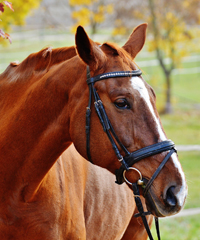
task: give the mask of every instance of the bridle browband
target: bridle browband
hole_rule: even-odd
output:
[[[86,143],[87,155],[90,162],[92,162],[90,151],[90,117],[91,113],[92,95],[94,99],[94,106],[104,131],[107,135],[111,143],[113,149],[118,159],[121,163],[121,168],[115,171],[116,177],[116,183],[121,184],[125,181],[132,185],[133,190],[136,203],[139,213],[134,216],[137,217],[141,217],[147,232],[150,240],[153,240],[153,238],[149,228],[148,223],[146,219],[146,215],[151,214],[150,212],[144,212],[140,197],[138,185],[141,185],[143,189],[143,194],[144,198],[147,195],[151,185],[173,153],[176,152],[174,143],[170,140],[163,141],[140,149],[136,151],[130,153],[126,148],[121,142],[117,136],[109,120],[105,110],[102,102],[93,84],[98,81],[110,78],[125,77],[136,77],[141,76],[142,73],[140,69],[131,71],[123,71],[104,73],[91,78],[90,74],[90,70],[88,65],[87,68],[87,83],[89,87],[89,99],[88,106],[86,109]],[[132,167],[135,163],[141,160],[166,151],[169,151],[164,159],[154,173],[150,180],[144,179],[142,177],[135,183],[131,183],[126,180],[124,172],[133,169],[138,172],[140,171]],[[158,222],[158,218],[155,218],[157,232],[158,238],[160,240],[160,236]],[[118,149],[117,144],[118,144],[125,154],[124,158]]]

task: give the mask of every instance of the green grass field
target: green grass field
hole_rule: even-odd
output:
[[[161,237],[162,240],[199,240],[200,238],[200,226],[199,215],[193,215],[193,216],[174,218],[168,218],[160,219],[160,223]],[[156,239],[156,233],[155,228],[153,225],[152,230],[153,235],[155,238],[153,239]]]
[[[184,170],[188,186],[188,196],[186,201],[185,208],[195,208],[200,207],[200,201],[199,203],[200,197],[200,193],[199,189],[200,183],[200,170],[199,172],[200,166],[200,152],[198,151],[194,151],[192,152],[179,152],[178,155],[182,165],[183,169]]]
[[[177,144],[200,144],[200,73],[190,73],[186,74],[173,74],[172,94],[173,93],[172,101],[174,112],[170,115],[162,115],[161,119],[168,138],[172,139]],[[21,61],[32,52],[38,51],[43,48],[50,45],[56,47],[74,45],[74,38],[68,34],[64,34],[58,41],[56,37],[52,40],[44,39],[42,35],[40,41],[34,41],[30,39],[23,38],[20,40],[14,41],[12,45],[7,48],[0,47],[0,72],[2,72],[9,63],[11,61],[17,60]],[[199,215],[196,215],[187,217],[162,219],[160,224],[162,240],[196,240],[200,239],[200,226]],[[200,183],[200,152],[180,152],[179,157],[186,176],[189,190],[185,208],[195,208],[200,207],[200,193],[199,189]],[[155,90],[157,95],[157,106],[160,111],[164,107],[164,94],[165,90],[163,74],[159,66],[143,67],[141,68],[145,71],[144,77]],[[200,60],[196,61],[184,62],[181,66],[184,70],[186,67],[189,71],[200,66]],[[140,67],[140,61],[148,61],[154,59],[154,54],[145,53],[145,49],[136,61]],[[200,55],[198,51],[195,55]],[[153,230],[155,234],[155,230],[153,226]]]

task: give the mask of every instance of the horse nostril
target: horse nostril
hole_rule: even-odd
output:
[[[174,193],[174,191],[175,187],[173,186],[169,188],[166,193],[166,199],[165,200],[167,204],[171,207],[175,207],[177,203],[177,199]]]

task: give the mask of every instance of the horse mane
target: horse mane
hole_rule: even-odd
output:
[[[39,71],[46,70],[47,67],[50,67],[54,65],[69,59],[77,54],[74,46],[70,46],[72,47],[62,47],[53,49],[50,47],[43,49],[38,52],[30,54],[26,59],[22,61],[20,65],[21,65],[22,68],[26,67],[30,67],[33,68],[34,71]]]
[[[11,77],[14,76],[16,81],[18,77],[20,74],[20,79],[27,78],[29,78],[34,72],[35,74],[46,73],[53,66],[71,58],[75,56],[76,55],[76,51],[74,46],[70,46],[72,47],[64,47],[52,49],[51,47],[48,47],[39,51],[40,52],[33,53],[31,54],[20,63],[16,61],[15,62],[11,62],[4,72],[0,75],[0,79]],[[14,74],[15,76],[12,75]]]
[[[48,72],[51,67],[62,62],[67,60],[77,55],[75,46],[70,46],[72,47],[62,47],[53,49],[49,47],[43,49],[38,52],[34,53],[31,54],[20,63],[16,61],[15,62],[11,62],[4,72],[0,75],[0,80],[3,79],[9,79],[9,81],[17,81],[18,79],[23,80],[28,79],[34,75],[37,74],[43,74],[43,75]],[[122,48],[121,48],[116,44],[108,42],[107,42],[102,45],[104,51],[108,52],[108,51],[113,54],[119,55],[123,60],[124,62],[128,63],[127,59],[131,59],[132,60],[130,55]]]

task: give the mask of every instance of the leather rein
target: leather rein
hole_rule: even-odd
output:
[[[121,184],[125,181],[132,186],[133,191],[137,208],[138,208],[139,213],[135,214],[135,217],[141,217],[147,232],[150,240],[154,240],[153,239],[146,217],[148,215],[152,212],[144,212],[144,211],[140,197],[139,186],[141,186],[143,190],[143,196],[146,196],[153,182],[171,156],[176,151],[174,143],[170,140],[163,141],[140,149],[136,151],[130,153],[126,148],[121,142],[115,132],[110,122],[105,110],[102,102],[93,84],[98,81],[110,78],[127,77],[136,77],[141,76],[142,73],[140,69],[131,71],[124,71],[104,73],[91,78],[89,66],[87,66],[87,83],[89,87],[89,99],[88,106],[86,109],[86,143],[87,155],[90,162],[92,162],[90,151],[90,117],[91,113],[92,95],[94,100],[94,106],[104,131],[107,135],[112,145],[112,147],[118,159],[121,163],[121,167],[115,172],[116,178],[116,183]],[[132,167],[135,163],[145,158],[161,153],[166,151],[169,151],[164,159],[154,173],[150,180],[142,178],[142,175],[138,169]],[[127,180],[125,176],[125,172],[130,170],[134,170],[139,174],[140,178],[136,183],[132,183]],[[160,235],[159,228],[158,219],[159,218],[155,217],[155,221],[158,239],[160,240]],[[118,144],[125,154],[124,158],[118,149],[117,144]]]

